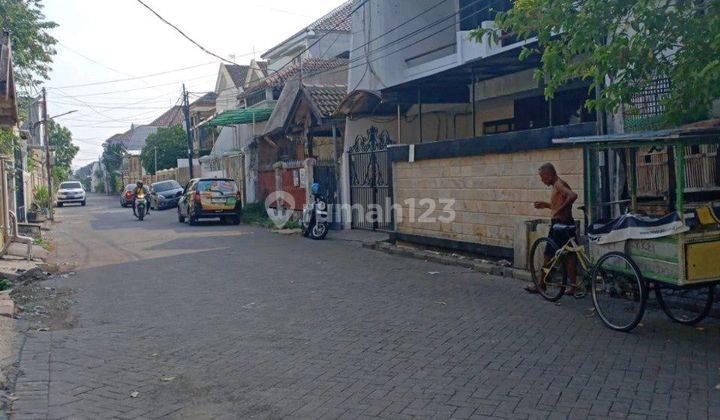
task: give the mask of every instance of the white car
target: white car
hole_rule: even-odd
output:
[[[58,207],[62,207],[64,204],[73,203],[78,203],[85,207],[86,203],[86,193],[81,183],[77,181],[68,181],[60,184],[59,188],[58,188],[56,201]]]

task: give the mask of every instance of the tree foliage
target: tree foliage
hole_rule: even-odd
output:
[[[158,128],[157,132],[149,135],[146,140],[146,144],[143,148],[141,154],[142,165],[148,173],[155,174],[155,151],[157,147],[157,169],[162,170],[176,167],[178,158],[182,158],[187,156],[187,140],[185,130],[179,125],[165,128],[163,127]]]
[[[16,146],[19,139],[10,127],[0,127],[0,154],[7,155],[11,155],[14,151]]]
[[[118,143],[114,143],[105,146],[103,153],[101,157],[101,162],[105,167],[107,171],[112,172],[119,170],[122,164],[122,158],[125,152],[125,149],[122,144]]]
[[[56,185],[67,179],[71,173],[72,162],[80,148],[72,143],[72,134],[69,129],[49,119],[48,124],[48,134],[50,142],[50,146],[54,149],[55,161],[53,168],[53,178]]]
[[[19,85],[26,88],[47,79],[52,59],[56,52],[54,46],[58,42],[48,31],[56,27],[56,23],[46,20],[43,11],[42,0],[0,0],[0,29],[10,32],[12,43],[14,64],[16,73],[16,79]]]
[[[514,33],[522,39],[538,36],[537,44],[525,47],[521,53],[523,59],[536,54],[541,56],[541,64],[535,76],[545,82],[545,95],[550,98],[563,84],[575,79],[591,80],[594,86],[599,83],[603,84],[600,96],[588,102],[588,107],[615,112],[621,104],[629,104],[631,96],[659,77],[668,77],[671,85],[669,94],[663,98],[666,111],[664,118],[666,124],[677,124],[705,117],[713,100],[720,97],[720,1],[709,0],[515,0],[513,9],[497,15],[496,21],[502,31]],[[471,34],[477,41],[486,36],[498,38],[498,31],[478,29]]]

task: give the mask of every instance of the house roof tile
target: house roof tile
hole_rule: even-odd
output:
[[[218,95],[214,92],[207,92],[194,101],[189,105],[193,106],[214,106]]]
[[[307,29],[325,31],[350,31],[352,26],[352,22],[349,18],[352,11],[353,0],[350,0],[337,7],[310,25]]]
[[[343,85],[331,86],[304,86],[304,88],[310,97],[313,103],[323,115],[325,117],[331,116],[337,109],[347,93],[347,86]]]
[[[323,59],[311,58],[302,61],[302,67],[300,63],[293,63],[277,72],[271,74],[265,78],[249,85],[241,96],[248,95],[262,89],[270,87],[282,86],[287,80],[299,74],[302,68],[303,74],[315,74],[339,68],[347,65],[348,59]]]
[[[350,32],[352,28],[352,23],[351,14],[353,10],[353,0],[349,0],[344,3],[323,16],[317,20],[274,47],[265,52],[262,57],[265,58],[275,50],[302,34],[308,31],[335,32]]]
[[[183,115],[181,106],[174,106],[164,113],[149,124],[151,126],[169,127],[174,125],[183,124]]]
[[[249,66],[245,65],[223,64],[227,70],[233,82],[236,87],[242,87],[245,81],[247,73],[249,69]]]

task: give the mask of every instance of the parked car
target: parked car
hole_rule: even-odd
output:
[[[77,181],[68,181],[66,182],[62,182],[59,187],[57,193],[56,203],[58,207],[62,207],[65,204],[74,203],[78,203],[85,207],[86,203],[86,193],[81,183]]]
[[[134,189],[136,188],[136,184],[127,184],[123,190],[120,195],[120,203],[121,207],[125,207],[132,206],[134,199]]]
[[[183,223],[187,220],[190,225],[196,224],[199,219],[212,218],[219,218],[224,223],[240,224],[242,209],[242,204],[239,190],[236,182],[231,179],[209,179],[201,178],[191,180],[185,187],[178,203],[178,222]]]
[[[183,188],[176,180],[168,180],[155,183],[152,184],[150,190],[150,204],[153,209],[166,209],[178,206],[178,202],[183,193]]]

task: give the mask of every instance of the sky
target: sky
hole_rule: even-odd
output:
[[[50,33],[59,41],[50,77],[46,84],[50,117],[74,110],[78,111],[55,120],[72,130],[74,143],[81,148],[73,163],[75,169],[97,160],[102,150],[101,144],[113,134],[127,131],[132,123],[139,124],[149,123],[179,101],[183,82],[190,93],[191,101],[202,93],[214,90],[220,60],[206,54],[156,17],[136,0],[44,0],[46,18],[60,24]],[[259,59],[263,52],[278,44],[342,3],[342,0],[316,0],[308,1],[286,0],[143,0],[153,9],[210,51],[241,64],[248,64],[253,57]],[[134,80],[117,80],[142,77]]]

